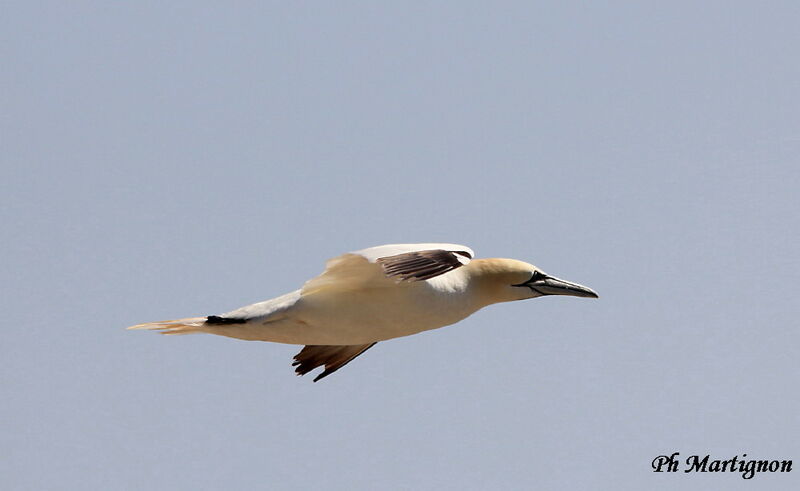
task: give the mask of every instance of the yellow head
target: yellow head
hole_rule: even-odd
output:
[[[589,288],[581,285],[556,278],[545,273],[535,266],[520,260],[493,258],[491,259],[475,259],[465,266],[470,276],[470,283],[474,282],[481,296],[487,298],[489,304],[493,303],[526,299],[549,295],[565,295],[582,297],[597,298],[597,294]]]

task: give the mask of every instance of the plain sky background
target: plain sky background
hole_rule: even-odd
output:
[[[9,2],[0,14],[0,152],[2,311],[0,439],[3,490],[349,489],[748,489],[800,489],[800,401],[798,397],[800,186],[800,4],[796,2]],[[384,243],[432,241],[467,243],[482,257],[514,257],[532,262],[552,274],[593,287],[601,299],[552,297],[489,307],[455,326],[380,344],[320,384],[294,376],[290,362],[298,347],[198,335],[175,337],[123,330],[134,323],[221,312],[291,291],[322,270],[327,257]],[[739,474],[654,474],[649,466],[654,456],[674,452],[794,460],[795,472],[742,479]]]

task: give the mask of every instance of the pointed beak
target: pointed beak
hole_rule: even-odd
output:
[[[538,291],[543,295],[563,295],[592,298],[598,298],[598,295],[591,289],[585,286],[549,276],[543,276],[545,277],[527,284],[532,288]]]

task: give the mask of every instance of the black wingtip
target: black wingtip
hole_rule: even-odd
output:
[[[318,381],[322,379],[335,372],[337,370],[328,371],[330,370],[324,370],[323,372],[314,378],[312,382],[316,383]]]
[[[295,367],[295,373],[299,376],[304,375],[319,367],[324,367],[323,371],[312,380],[316,382],[335,372],[376,344],[374,341],[373,343],[361,345],[323,346],[325,345],[307,345],[298,353],[293,358],[292,366]]]
[[[215,315],[211,315],[206,318],[206,324],[238,324],[245,323],[246,320],[238,318],[230,318],[222,317]]]

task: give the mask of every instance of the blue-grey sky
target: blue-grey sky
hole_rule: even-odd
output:
[[[3,316],[0,470],[5,490],[313,489],[791,489],[800,484],[800,470],[743,480],[738,474],[653,474],[649,462],[664,453],[792,459],[800,466],[798,377],[800,126],[800,5],[796,2],[134,2],[10,2],[0,17],[0,132]],[[297,347],[199,335],[172,337],[123,330],[134,323],[224,311],[291,291],[322,270],[325,258],[386,242],[464,242],[483,257],[515,257],[599,291],[600,300],[553,297],[493,306],[454,326],[380,344],[320,384],[294,376],[289,362]]]

